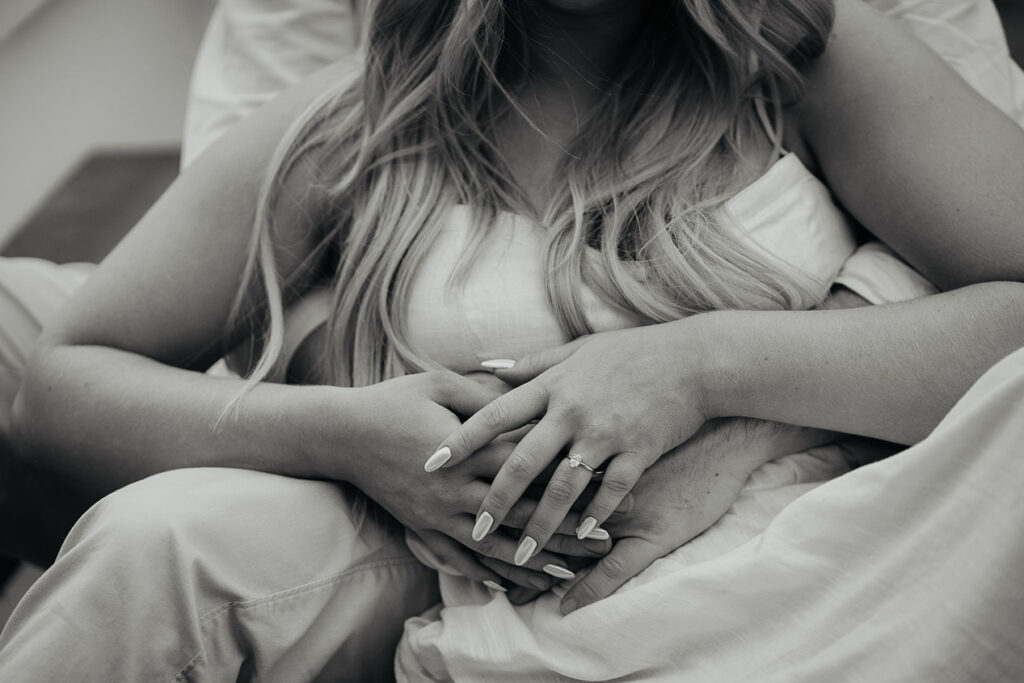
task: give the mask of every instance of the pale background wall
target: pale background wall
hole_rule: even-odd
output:
[[[212,6],[212,0],[50,0],[5,37],[0,37],[0,244],[32,212],[50,189],[89,151],[99,147],[157,147],[180,144],[189,71]]]

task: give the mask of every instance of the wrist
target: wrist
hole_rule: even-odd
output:
[[[742,345],[744,333],[731,319],[738,313],[725,311],[704,313],[682,322],[691,324],[696,341],[693,351],[696,373],[693,379],[699,385],[706,420],[743,414],[736,410],[732,399],[738,388],[750,388],[749,364],[742,362],[743,352]]]
[[[297,446],[297,466],[304,471],[298,476],[341,481],[351,481],[351,455],[360,451],[354,446],[358,439],[359,412],[358,389],[326,386],[294,387],[295,393],[294,400],[290,401],[284,419],[291,427],[286,431],[292,434]]]

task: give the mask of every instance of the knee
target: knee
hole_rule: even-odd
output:
[[[89,509],[76,524],[68,538],[69,544],[91,541],[109,553],[124,553],[151,558],[158,556],[170,545],[188,546],[188,540],[195,532],[216,520],[226,497],[222,487],[222,479],[215,469],[202,469],[196,468],[171,471],[154,475],[124,487],[104,497]]]
[[[316,557],[341,570],[362,564],[408,557],[400,525],[381,513],[357,491],[327,482],[303,480],[248,470],[221,468],[195,468],[163,472],[125,487],[101,500],[83,515],[70,534],[62,552],[87,543],[94,552],[117,558],[118,563],[179,567],[182,571],[203,567],[273,566],[282,575],[307,573]]]

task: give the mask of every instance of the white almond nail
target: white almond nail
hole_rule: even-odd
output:
[[[526,536],[521,542],[518,547],[514,557],[514,563],[518,566],[524,565],[532,556],[537,547],[537,543],[532,537]]]
[[[479,514],[472,532],[472,539],[477,542],[483,539],[490,530],[493,523],[493,517],[486,511]]]
[[[593,531],[597,524],[596,518],[591,517],[586,517],[579,525],[576,530],[576,534],[578,539],[582,540],[588,536]]]
[[[428,459],[424,464],[425,471],[432,472],[440,468],[451,459],[452,455],[449,447],[446,446],[439,449],[433,454]]]
[[[481,367],[490,370],[512,369],[517,361],[510,359],[493,359],[481,362]]]
[[[575,573],[568,569],[554,564],[548,564],[543,567],[543,572],[560,579],[571,579],[575,577]]]
[[[507,592],[507,589],[495,582],[491,580],[486,580],[481,583],[487,587],[493,590],[505,593]]]
[[[586,536],[587,539],[600,540],[610,540],[610,534],[605,530],[601,528],[596,528],[589,532]]]

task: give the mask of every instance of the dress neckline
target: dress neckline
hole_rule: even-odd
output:
[[[788,178],[787,169],[790,174],[794,174],[817,181],[818,179],[806,166],[796,153],[788,151],[775,161],[758,177],[742,188],[735,194],[724,202],[720,210],[725,210],[731,214],[745,213],[737,210],[750,203],[748,198],[756,195],[758,204],[763,205],[765,195],[776,196],[782,187],[775,188],[776,178]],[[506,209],[500,209],[497,215],[534,224],[533,220],[525,216]],[[464,203],[458,203],[453,206],[468,210],[469,205]],[[767,192],[759,191],[766,185],[777,191]]]

